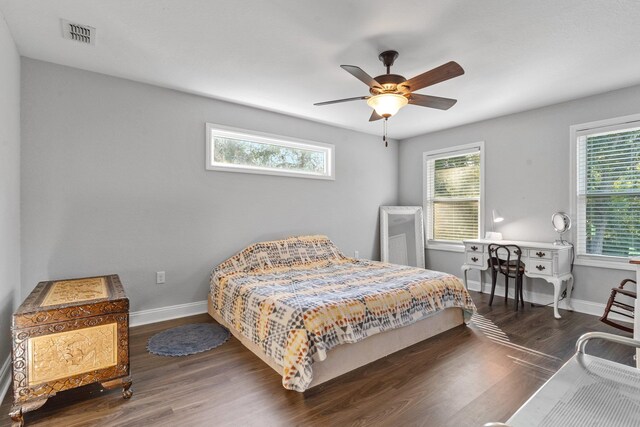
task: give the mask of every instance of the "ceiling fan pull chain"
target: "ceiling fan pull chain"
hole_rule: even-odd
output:
[[[385,142],[385,147],[388,147],[387,134],[387,124],[388,118],[384,118],[383,127],[383,142]]]

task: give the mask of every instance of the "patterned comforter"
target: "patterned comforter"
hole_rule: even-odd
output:
[[[254,244],[216,267],[211,274],[211,299],[214,308],[226,322],[258,346],[283,369],[283,387],[303,392],[313,380],[313,360],[325,360],[328,350],[340,344],[357,342],[377,333],[409,325],[445,308],[458,307],[464,309],[466,319],[475,311],[475,306],[460,280],[453,275],[417,268],[345,257],[326,236],[305,236]]]

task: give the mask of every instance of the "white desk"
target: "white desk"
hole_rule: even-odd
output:
[[[532,278],[541,278],[554,286],[554,315],[557,319],[561,318],[558,309],[558,303],[563,282],[567,282],[567,303],[569,307],[574,278],[571,272],[572,249],[571,245],[556,245],[552,243],[519,241],[475,239],[473,240],[464,240],[465,250],[465,262],[462,266],[465,284],[467,287],[467,272],[471,269],[482,271],[488,269],[488,248],[489,244],[518,245],[522,251],[521,260],[525,265],[525,276]],[[481,293],[483,286],[483,279],[481,273]]]

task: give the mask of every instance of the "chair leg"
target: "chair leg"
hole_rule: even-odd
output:
[[[524,288],[524,275],[521,275],[520,278],[520,298],[521,306],[524,307],[523,286]]]
[[[508,286],[509,278],[507,274],[505,274],[505,304],[507,303],[508,297]]]
[[[519,288],[520,290],[519,281],[519,276],[517,273],[514,279],[515,283],[514,295],[515,311],[517,312],[519,308]]]
[[[516,311],[518,311],[518,308],[519,302],[522,307],[524,307],[523,290],[522,292],[523,284],[523,276],[517,273],[515,278],[516,284],[516,290],[515,288],[516,298],[515,303],[516,307]]]
[[[492,282],[491,293],[490,297],[489,306],[491,306],[493,301],[496,286],[497,278],[497,274],[495,270],[492,270]]]

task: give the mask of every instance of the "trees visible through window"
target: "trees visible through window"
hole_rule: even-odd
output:
[[[298,148],[281,146],[273,144],[260,143],[242,140],[215,137],[213,158],[215,163],[245,166],[249,165],[263,168],[305,172],[319,174],[323,174],[326,169],[326,157],[324,151],[315,151]]]
[[[207,169],[254,173],[297,176],[314,178],[333,179],[333,145],[324,144],[253,132],[234,129],[207,124]]]
[[[636,122],[584,130],[576,132],[577,154],[577,180],[578,254],[617,257],[640,256],[640,123]]]

